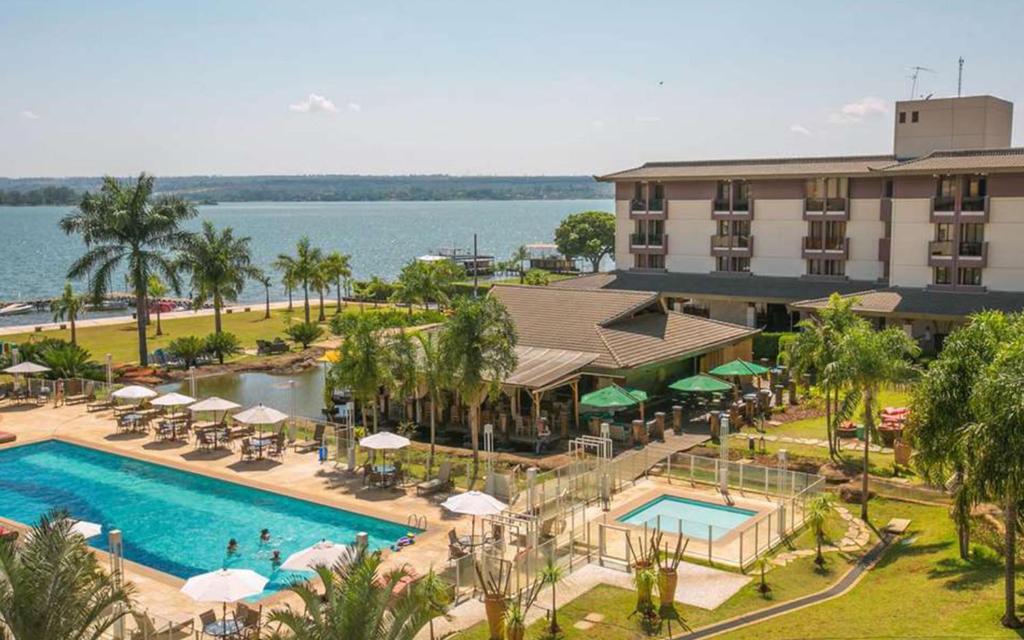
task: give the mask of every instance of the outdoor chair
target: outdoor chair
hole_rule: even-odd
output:
[[[286,435],[283,430],[277,434],[268,451],[268,455],[273,458],[283,458],[286,447]]]
[[[256,453],[251,444],[248,438],[241,441],[240,460],[243,461],[253,461],[256,457]]]
[[[214,610],[210,609],[199,614],[200,623],[202,628],[205,629],[209,625],[217,622],[217,615]]]
[[[69,405],[85,403],[94,400],[94,383],[89,382],[81,389],[81,393],[67,395],[65,398],[65,404]]]
[[[236,607],[235,617],[243,626],[240,636],[246,639],[254,639],[260,637],[260,631],[262,615],[260,610],[253,609],[241,603]]]
[[[131,611],[136,627],[131,634],[132,640],[148,640],[156,638],[171,640],[182,640],[193,636],[194,630],[194,621],[191,619],[187,621],[178,623],[167,623],[166,627],[158,629],[147,612]]]
[[[417,495],[429,495],[450,488],[451,484],[451,477],[452,465],[450,461],[445,461],[441,463],[436,477],[417,484],[416,489]]]
[[[306,452],[319,449],[322,445],[324,439],[325,429],[325,425],[321,423],[316,423],[314,431],[313,438],[309,440],[303,440],[294,442],[293,447],[296,452]]]
[[[111,398],[108,397],[103,399],[90,401],[86,406],[87,412],[95,412],[107,410],[113,407],[113,403]]]
[[[201,451],[209,451],[213,449],[216,444],[215,439],[216,437],[214,431],[207,429],[196,432],[196,444]]]

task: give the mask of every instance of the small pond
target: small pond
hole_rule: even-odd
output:
[[[216,396],[233,401],[247,408],[260,403],[290,414],[322,419],[323,396],[325,371],[320,366],[297,373],[284,375],[261,372],[247,372],[226,374],[196,379],[198,398]],[[161,385],[159,389],[162,393],[174,392],[189,394],[189,380]]]

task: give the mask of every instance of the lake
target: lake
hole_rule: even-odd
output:
[[[552,241],[555,228],[566,215],[585,210],[615,211],[611,200],[546,200],[540,201],[331,202],[315,203],[234,203],[198,207],[200,215],[188,225],[197,230],[203,220],[209,220],[219,227],[232,226],[239,236],[251,236],[254,262],[267,270],[277,254],[293,252],[295,243],[305,234],[326,251],[338,250],[352,255],[353,275],[360,280],[375,275],[392,279],[410,259],[446,247],[472,248],[473,234],[477,232],[479,253],[505,258],[519,245]],[[3,230],[4,248],[0,268],[0,300],[43,298],[56,295],[64,284],[67,268],[85,249],[80,237],[63,235],[56,224],[72,207],[0,207],[0,225]],[[0,319],[0,325],[23,324],[48,320],[45,313]],[[261,287],[249,284],[243,292],[242,301],[259,301],[264,296]],[[284,299],[284,289],[278,286],[271,292],[274,299]],[[119,277],[112,287],[117,290],[126,289]]]

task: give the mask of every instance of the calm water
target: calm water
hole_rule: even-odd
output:
[[[271,579],[266,592],[280,590],[301,573],[273,571],[270,558],[273,549],[280,549],[282,559],[325,538],[349,545],[360,531],[368,532],[372,549],[391,545],[406,532],[408,527],[349,512],[61,442],[50,441],[0,451],[0,515],[25,523],[35,523],[40,515],[55,507],[66,509],[73,517],[103,525],[104,533],[115,528],[122,530],[126,558],[182,578],[226,567],[251,569]],[[239,552],[228,559],[225,549],[232,536],[239,542]],[[260,529],[269,528],[272,538],[270,545],[259,545]],[[105,534],[89,540],[96,548],[107,549]]]
[[[250,372],[220,375],[196,379],[197,397],[202,398],[216,396],[234,401],[244,407],[250,407],[260,403],[291,414],[322,419],[320,409],[323,405],[324,370],[317,367],[290,375],[275,375],[259,372]],[[190,394],[190,383],[186,382],[162,385],[159,390],[164,393],[175,392]]]
[[[652,528],[658,527],[659,515],[662,531],[678,531],[681,525],[682,532],[690,537],[707,539],[710,527],[712,538],[716,540],[727,534],[752,516],[756,515],[755,511],[672,496],[662,496],[619,518],[620,522],[642,527],[645,523]]]
[[[600,200],[567,200],[553,201],[346,202],[318,203],[235,203],[199,207],[200,217],[189,225],[197,230],[204,218],[219,226],[232,226],[238,235],[251,237],[255,263],[267,270],[275,257],[282,252],[291,252],[300,236],[308,235],[325,250],[338,250],[351,254],[355,278],[365,278],[374,275],[392,279],[409,259],[447,247],[472,248],[473,233],[477,233],[479,253],[505,258],[520,244],[551,242],[558,223],[568,214],[589,209],[613,211],[613,202]],[[71,207],[0,207],[0,226],[3,230],[4,250],[0,265],[0,300],[41,298],[56,295],[63,286],[67,267],[84,251],[80,238],[61,234],[56,223]],[[248,285],[241,298],[246,301],[259,301],[264,294],[259,286]],[[35,317],[23,316],[14,320],[0,318],[0,324],[19,324],[43,321],[42,314]],[[271,295],[282,300],[284,291],[278,286]],[[115,279],[114,289],[124,290],[124,285]]]

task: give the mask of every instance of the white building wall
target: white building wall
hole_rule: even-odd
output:
[[[634,226],[633,222],[629,217],[630,200],[616,200],[616,225],[614,259],[618,269],[628,269],[632,268],[634,263],[632,256],[629,251],[629,237]]]
[[[668,253],[666,257],[666,267],[668,271],[688,273],[707,273],[715,270],[715,260],[710,254],[710,239],[716,230],[716,224],[711,218],[711,202],[702,200],[672,200],[667,202],[668,209],[665,224],[665,232],[668,237]]]
[[[894,199],[892,203],[892,215],[890,263],[890,284],[895,286],[922,287],[932,284],[932,270],[928,265],[928,242],[934,238],[934,226],[929,220],[932,201],[928,198],[915,198],[913,199]]]
[[[885,226],[880,219],[880,201],[876,199],[850,199],[850,219],[847,224],[847,234],[850,246],[849,258],[846,263],[846,275],[853,280],[876,280],[883,277],[883,266],[878,257],[879,240],[884,236]]]
[[[985,239],[988,243],[988,258],[987,265],[982,274],[982,284],[990,290],[1005,291],[1024,291],[1024,223],[1024,198],[992,198],[990,202],[990,215],[984,231]]]
[[[807,234],[807,222],[803,220],[803,199],[757,200],[751,225],[751,233],[753,237],[753,256],[751,260],[751,272],[756,275],[798,277],[805,274],[806,270],[805,262],[802,258],[802,238]]]

